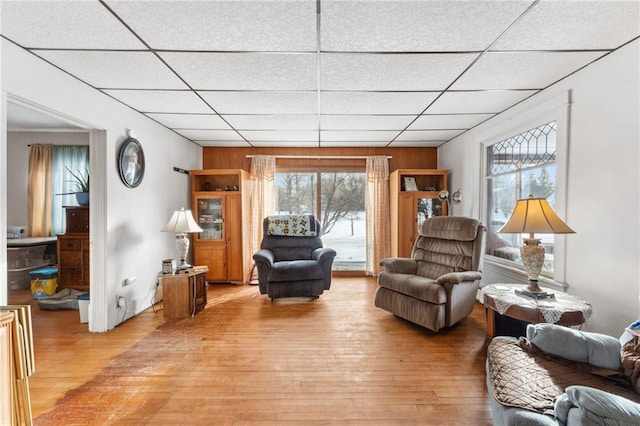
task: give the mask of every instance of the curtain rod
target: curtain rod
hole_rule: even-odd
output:
[[[332,155],[326,156],[298,155],[276,155],[272,157],[283,159],[283,158],[290,159],[365,159],[370,156],[339,156],[341,155],[330,156]],[[246,155],[246,158],[252,158],[256,155]],[[392,159],[392,156],[386,156],[387,159]]]

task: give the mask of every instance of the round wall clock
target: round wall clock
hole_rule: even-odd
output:
[[[145,163],[143,150],[139,141],[135,138],[129,137],[122,144],[119,151],[118,162],[118,166],[120,177],[124,184],[128,187],[133,188],[138,186],[141,182],[143,178],[145,169]]]

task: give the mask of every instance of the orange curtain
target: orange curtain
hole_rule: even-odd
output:
[[[262,238],[262,228],[263,218],[275,213],[276,188],[275,187],[276,161],[275,156],[261,155],[253,155],[251,163],[250,170],[251,188],[250,192],[251,196],[251,249],[253,254],[260,249]]]
[[[53,145],[32,145],[30,149],[29,159],[28,182],[28,223],[31,237],[45,237],[51,235],[52,225],[52,161]]]
[[[390,247],[389,198],[389,175],[388,160],[386,156],[373,156],[366,159],[366,169],[367,179],[365,207],[366,211],[366,233],[367,247],[366,274],[375,276],[383,270],[378,261],[389,256],[391,251]]]

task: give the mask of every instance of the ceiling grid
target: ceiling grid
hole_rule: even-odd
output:
[[[92,1],[32,2],[0,0],[1,36],[102,92],[202,146],[287,147],[396,146],[437,147],[581,69],[640,36],[640,2],[633,0],[583,2],[543,0],[495,2],[434,0],[430,1],[296,0],[270,1]]]

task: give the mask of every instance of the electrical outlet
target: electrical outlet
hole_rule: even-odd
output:
[[[125,297],[121,295],[117,295],[117,306],[118,308],[122,308],[126,306],[126,302]]]
[[[132,277],[125,278],[122,284],[123,287],[131,285],[135,283],[137,279],[137,277],[135,276],[130,276]]]

